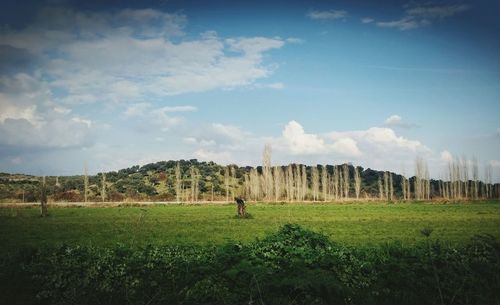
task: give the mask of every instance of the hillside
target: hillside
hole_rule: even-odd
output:
[[[241,167],[234,165],[227,167],[211,162],[201,162],[193,158],[192,160],[164,161],[104,173],[105,179],[105,188],[103,197],[103,174],[88,175],[87,201],[122,201],[126,200],[143,201],[213,201],[223,201],[234,196],[243,196],[248,199],[276,201],[306,200],[332,200],[346,198],[355,198],[355,169],[353,165],[327,165],[325,174],[321,165],[315,167],[295,164],[271,169],[269,179],[265,177],[262,165],[255,168],[249,166]],[[404,179],[411,193],[415,193],[415,177],[407,179],[398,174],[357,167],[360,179],[359,198],[375,198],[390,199],[392,193],[393,200],[405,197],[402,187]],[[0,173],[0,200],[4,202],[36,202],[42,178],[29,175]],[[45,176],[49,201],[84,202],[85,175],[75,175],[73,176]],[[424,190],[427,184],[429,198],[445,197],[447,183],[434,180],[419,181]],[[478,195],[484,197],[498,197],[498,184],[488,186],[478,181]],[[474,186],[473,181],[462,182],[469,189]],[[348,186],[344,182],[346,168],[349,173]],[[180,179],[176,179],[176,169],[178,163]],[[335,182],[336,172],[340,174],[340,182]],[[390,180],[383,181],[388,177],[392,177],[392,183],[387,184]],[[179,199],[175,194],[179,187]]]

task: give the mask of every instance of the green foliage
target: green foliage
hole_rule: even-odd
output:
[[[13,274],[29,279],[24,285],[35,288],[38,303],[61,304],[311,304],[435,304],[441,303],[438,291],[442,291],[443,304],[497,304],[500,300],[499,286],[500,262],[500,244],[488,235],[475,236],[466,246],[456,247],[446,246],[438,242],[423,243],[409,247],[394,243],[378,247],[357,248],[347,247],[331,241],[323,235],[304,229],[297,225],[287,224],[277,232],[265,238],[246,245],[236,244],[214,247],[145,246],[139,249],[132,249],[123,245],[101,248],[95,247],[63,246],[56,249],[24,252],[7,260],[24,268],[10,268]],[[9,272],[0,273],[0,279],[10,276]],[[3,266],[10,265],[5,258]]]
[[[106,177],[108,192],[108,201],[120,201],[125,199],[144,200],[173,201],[175,197],[175,168],[178,161],[181,171],[181,176],[184,182],[184,187],[189,188],[190,184],[189,169],[194,166],[200,171],[199,187],[201,198],[207,199],[211,197],[212,186],[213,186],[215,200],[225,200],[224,175],[224,167],[213,162],[201,162],[195,159],[190,160],[166,161],[152,163],[141,166],[136,165],[128,168],[106,173]],[[26,203],[36,201],[34,194],[39,182],[36,176],[0,173],[0,201],[22,201],[22,194],[24,190]],[[47,177],[47,189],[49,200],[74,201],[83,201],[84,179],[82,175],[58,177],[59,186],[55,186],[56,176]],[[378,199],[378,179],[384,172],[359,167],[361,172],[361,196],[367,195]],[[102,174],[88,176],[90,192],[88,196],[90,201],[101,201],[100,195]],[[235,168],[235,177],[234,186],[237,192],[243,189],[244,173],[249,173],[252,167],[239,167],[234,164]],[[394,184],[394,191],[397,198],[401,198],[402,193],[401,186],[402,175],[393,174]],[[438,181],[432,180],[431,184],[434,194],[438,189]],[[348,165],[351,181],[354,175],[354,169],[353,165]],[[331,176],[334,171],[334,166],[327,165],[327,171]],[[310,180],[312,167],[306,165],[306,171]],[[257,171],[262,174],[262,166],[257,166]],[[415,178],[410,178],[412,186]],[[482,181],[478,187],[482,190]]]

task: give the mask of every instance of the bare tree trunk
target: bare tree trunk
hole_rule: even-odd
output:
[[[251,192],[253,200],[257,201],[261,199],[260,179],[257,169],[253,168],[252,168],[250,172],[250,180]]]
[[[420,156],[416,158],[415,165],[415,196],[417,200],[428,199],[430,198],[430,188],[429,181],[425,181],[430,179],[428,173],[427,163]]]
[[[384,195],[383,186],[382,179],[379,174],[378,178],[378,182],[379,198],[381,200],[383,200],[384,196],[383,193]]]
[[[405,176],[404,171],[403,174],[401,178],[401,186],[403,198],[402,198],[403,200],[407,200],[407,185],[406,187],[407,180]]]
[[[295,164],[294,178],[293,180],[294,182],[294,187],[295,197],[297,201],[300,201],[301,182],[300,168],[299,165]]]
[[[491,165],[487,165],[485,169],[485,177],[484,181],[485,187],[485,196],[487,199],[492,198],[492,190],[491,192],[492,186],[492,174]]]
[[[266,144],[264,147],[263,154],[263,178],[264,182],[263,185],[264,195],[266,200],[272,200],[273,198],[273,187],[271,163],[272,152],[272,148],[270,144]]]
[[[344,164],[343,166],[344,174],[343,173],[344,181],[344,198],[347,199],[349,198],[350,185],[350,181],[349,168],[348,164]]]
[[[84,170],[84,200],[85,204],[87,202],[88,190],[88,179],[87,168],[87,164],[85,161]]]
[[[230,176],[231,194],[231,199],[232,201],[234,197],[235,199],[235,191],[237,188],[236,171],[236,166],[230,166]],[[271,178],[271,183],[272,181],[272,176]]]
[[[409,179],[406,179],[407,195],[407,199],[410,200],[411,198],[411,187]]]
[[[293,194],[294,196],[293,187],[293,171],[292,166],[290,163],[287,167],[286,173],[287,187],[287,198],[289,202],[293,201]]]
[[[354,167],[354,173],[355,189],[356,199],[360,199],[359,198],[361,187],[361,178],[358,166]]]
[[[301,167],[297,164],[295,164],[294,178],[295,188],[295,197],[297,201],[301,201],[302,183],[301,179],[302,179],[301,171]]]
[[[384,188],[385,200],[389,200],[389,172],[385,171],[384,174]]]
[[[102,188],[101,193],[102,201],[105,202],[106,198],[106,175],[103,171],[102,176]]]
[[[317,166],[313,166],[312,169],[312,183],[313,197],[313,201],[317,201],[318,200],[319,190],[319,175]]]
[[[198,170],[195,166],[191,166],[190,168],[191,184],[191,202],[196,202],[198,201],[199,191],[199,172]]]
[[[340,179],[339,170],[338,166],[334,166],[334,179],[333,177],[334,183],[334,188],[333,186],[334,192],[335,200],[338,200],[339,198],[339,193],[340,195],[339,188],[339,183]]]
[[[47,200],[46,180],[45,176],[43,176],[42,179],[40,187],[40,192],[41,212],[41,217],[45,217],[48,215]]]
[[[301,168],[301,172],[302,176],[301,181],[301,187],[302,191],[301,192],[301,196],[300,200],[303,201],[305,201],[307,195],[308,189],[307,173],[307,169],[305,165],[302,165]]]
[[[429,168],[428,167],[427,162],[425,162],[425,180],[426,198],[428,200],[430,200],[431,196],[430,197],[431,193],[430,176]]]
[[[229,166],[226,166],[225,169],[224,177],[225,187],[226,198],[226,202],[229,202],[229,195],[230,189],[229,191],[230,185],[230,180],[229,182],[230,176],[230,171]]]
[[[473,157],[472,163],[472,167],[473,191],[473,199],[475,200],[479,199],[479,183],[478,179],[479,174],[478,167],[478,161],[476,157]]]
[[[392,201],[393,201],[394,193],[393,179],[393,175],[390,171],[389,176],[389,200]]]
[[[181,191],[182,193],[181,184],[182,184],[181,177],[182,177],[181,174],[180,165],[178,161],[175,168],[175,172],[176,180],[175,185],[176,199],[177,203],[180,203],[181,199]]]
[[[281,199],[283,178],[283,174],[282,170],[280,166],[276,166],[273,170],[274,184],[274,190],[275,198],[275,202],[277,202]]]
[[[329,199],[327,197],[328,193],[327,191],[328,189],[328,178],[327,167],[325,164],[322,168],[321,181],[323,197],[323,199],[325,202]]]
[[[344,184],[343,171],[341,166],[338,167],[339,171],[339,198],[342,199],[344,198]]]
[[[211,202],[214,202],[214,182],[212,178],[211,183]]]
[[[464,157],[462,157],[460,161],[462,169],[464,183],[463,181],[464,196],[466,200],[467,199],[469,198],[469,169],[468,160]]]

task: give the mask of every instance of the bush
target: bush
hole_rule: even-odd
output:
[[[430,242],[410,247],[396,243],[376,248],[350,248],[333,242],[323,235],[306,230],[296,225],[285,225],[276,233],[248,245],[228,245],[221,247],[187,247],[155,246],[133,249],[120,245],[112,248],[74,247],[65,246],[57,249],[41,251],[31,254],[25,251],[20,257],[15,257],[16,264],[23,262],[23,274],[32,279],[31,287],[35,287],[39,302],[54,304],[264,304],[495,304],[499,304],[500,245],[489,235],[476,236],[466,247],[446,247],[438,242]],[[9,276],[8,272],[0,274],[5,278]]]

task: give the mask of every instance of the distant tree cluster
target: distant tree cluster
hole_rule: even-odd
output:
[[[83,176],[40,177],[0,173],[0,201],[41,202],[41,187],[48,201],[82,202],[93,201],[112,202],[129,200],[134,201],[166,201],[185,202],[232,201],[236,195],[251,201],[283,202],[360,200],[430,200],[434,199],[455,200],[474,200],[500,197],[500,184],[493,184],[491,180],[491,168],[486,168],[484,180],[480,181],[477,159],[467,160],[463,158],[450,160],[446,175],[440,180],[431,180],[427,162],[418,156],[415,161],[415,176],[409,177],[386,171],[376,171],[349,164],[308,166],[301,164],[291,164],[284,166],[272,166],[272,149],[270,145],[266,145],[263,152],[262,165],[257,167],[230,165],[224,166],[211,162],[201,162],[195,159],[174,161],[164,161],[88,176],[86,164]]]

